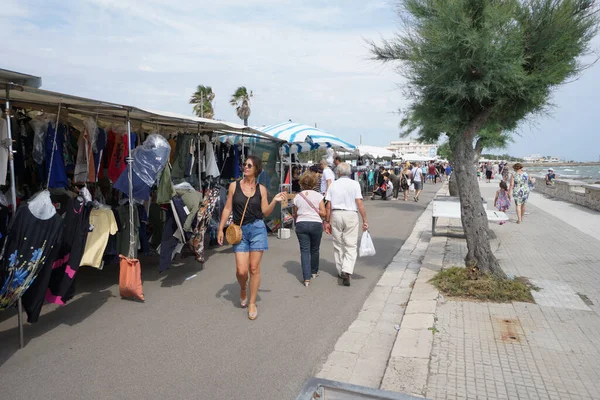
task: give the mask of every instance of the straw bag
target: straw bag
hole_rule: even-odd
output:
[[[225,234],[228,244],[234,245],[240,243],[242,239],[242,230],[241,226],[243,222],[246,210],[250,197],[248,197],[244,209],[240,222],[239,226],[232,222],[228,227]]]

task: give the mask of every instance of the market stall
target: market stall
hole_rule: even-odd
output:
[[[145,205],[156,205],[149,199],[166,194],[158,212],[172,219],[156,224],[174,227],[172,234],[163,234],[160,244],[191,243],[198,260],[203,262],[204,234],[218,199],[223,169],[239,170],[239,154],[236,159],[228,158],[233,149],[219,146],[218,134],[252,135],[264,137],[272,142],[283,142],[254,129],[236,124],[165,112],[154,111],[39,89],[42,79],[0,69],[0,99],[5,101],[5,119],[0,119],[0,132],[4,135],[0,149],[0,176],[10,175],[10,203],[2,204],[3,192],[0,196],[0,228],[6,251],[0,260],[0,310],[17,304],[22,347],[22,298],[30,322],[36,322],[44,301],[65,305],[74,295],[74,280],[80,264],[101,269],[112,241],[116,255],[135,261],[138,249],[144,252],[142,220],[147,217]],[[29,240],[27,246],[39,240],[39,246],[26,251],[22,240]],[[171,263],[173,249],[164,250],[166,263]],[[194,165],[198,169],[194,181]]]

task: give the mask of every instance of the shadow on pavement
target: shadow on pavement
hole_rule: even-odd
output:
[[[41,336],[61,325],[66,325],[73,326],[83,321],[90,316],[106,303],[110,297],[114,297],[111,292],[107,290],[86,294],[50,312],[43,315],[38,323],[30,324],[25,324],[25,347],[32,340]],[[12,355],[18,351],[19,330],[17,324],[15,327],[5,331],[0,332],[0,341],[3,345],[0,348],[0,366],[4,364]],[[26,318],[26,312],[23,317]]]

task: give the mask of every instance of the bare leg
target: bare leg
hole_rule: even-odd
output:
[[[404,190],[404,201],[407,201],[408,200],[408,196],[409,190]]]
[[[520,223],[522,219],[522,206],[515,202],[516,207],[517,219],[517,223]]]
[[[522,221],[525,214],[525,212],[526,206],[524,202],[521,206],[521,221]]]
[[[254,251],[250,253],[250,299],[249,304],[255,304],[256,302],[257,295],[261,280],[260,263],[263,255],[263,251]]]
[[[250,253],[244,252],[235,253],[236,261],[236,277],[240,286],[240,296],[241,306],[245,307],[247,300],[247,284],[249,272]]]

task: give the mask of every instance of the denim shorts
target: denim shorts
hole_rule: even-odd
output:
[[[244,252],[263,251],[268,250],[268,243],[266,227],[263,220],[257,220],[253,222],[242,226],[242,239],[240,243],[233,245],[233,252]]]

